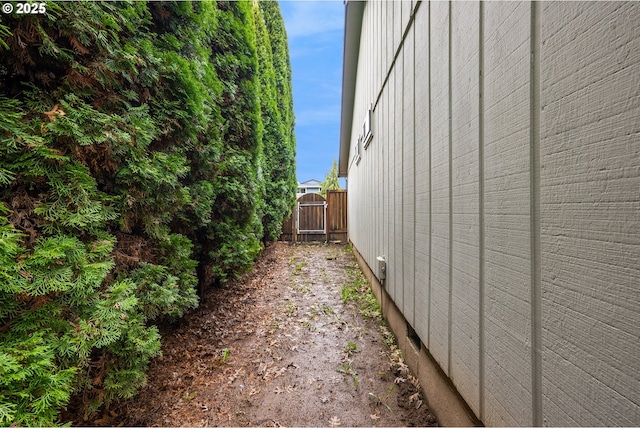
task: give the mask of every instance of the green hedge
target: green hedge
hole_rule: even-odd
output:
[[[283,22],[276,2],[48,2],[46,15],[1,15],[0,20],[0,425],[51,425],[59,423],[58,412],[76,396],[87,416],[116,399],[132,397],[144,383],[149,360],[160,354],[160,337],[154,323],[163,318],[176,318],[197,305],[196,286],[226,280],[249,268],[266,240],[275,239],[292,203],[295,190],[293,118],[290,69]]]

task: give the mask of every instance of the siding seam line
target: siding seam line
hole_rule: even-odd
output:
[[[404,314],[404,294],[405,288],[404,281],[405,265],[404,242],[404,213],[405,209],[404,204],[404,188],[405,170],[404,165],[405,143],[405,132],[404,125],[405,113],[404,108],[405,92],[404,53],[404,40],[407,33],[406,29],[403,29],[403,36],[400,43],[401,48],[397,49],[398,57],[402,53],[400,68],[401,76],[401,91],[400,95],[401,101],[401,133],[400,142],[402,148],[400,152],[400,161],[401,169],[400,180],[401,184],[400,195],[400,259],[402,262],[400,272],[401,274],[399,283],[400,287],[396,289],[395,300],[398,306],[402,308],[403,316]],[[403,9],[401,4],[399,9],[400,11],[400,23],[402,26],[402,13]],[[400,300],[398,294],[402,293]]]
[[[428,6],[428,27],[427,31],[428,35],[428,83],[428,103],[429,107],[428,122],[429,129],[428,152],[429,189],[428,193],[429,197],[429,210],[428,217],[429,223],[428,246],[429,250],[428,267],[427,302],[428,306],[427,327],[427,348],[430,348],[430,335],[431,331],[430,327],[431,315],[431,295],[432,241],[432,104],[431,81],[431,69],[432,65],[431,48],[431,4],[429,1]]]
[[[479,98],[478,123],[479,128],[478,143],[479,171],[479,298],[478,302],[479,306],[479,357],[478,361],[479,369],[479,417],[483,421],[485,412],[485,399],[484,395],[485,385],[485,360],[484,356],[485,350],[485,338],[484,331],[485,327],[484,310],[485,266],[485,217],[484,160],[484,69],[484,1],[479,1],[479,56],[478,60],[479,68],[479,86],[478,90]]]
[[[453,307],[452,303],[453,291],[453,268],[452,264],[453,258],[453,215],[452,210],[453,206],[452,165],[452,149],[453,145],[452,126],[453,115],[452,108],[452,8],[451,0],[448,3],[448,82],[448,141],[449,145],[448,150],[448,170],[449,200],[449,238],[448,261],[448,280],[449,284],[448,315],[448,374],[453,381],[452,362],[452,330],[453,324],[452,319]]]

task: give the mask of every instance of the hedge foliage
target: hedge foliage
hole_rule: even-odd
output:
[[[295,197],[293,116],[290,67],[284,26],[277,2],[196,1],[162,2],[46,2],[47,15],[1,15],[0,20],[0,425],[52,425],[60,423],[59,412],[75,397],[88,415],[118,399],[130,397],[146,382],[145,373],[150,359],[160,354],[160,337],[155,322],[168,317],[177,318],[198,304],[196,288],[228,279],[249,268],[267,240],[275,239]]]

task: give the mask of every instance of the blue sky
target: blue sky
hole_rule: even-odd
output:
[[[344,24],[344,5],[342,0],[309,1],[299,0],[281,0],[279,3],[287,31],[293,78],[293,93],[296,124],[297,155],[296,160],[298,182],[313,179],[323,181],[334,159],[338,160],[342,71],[343,30]]]

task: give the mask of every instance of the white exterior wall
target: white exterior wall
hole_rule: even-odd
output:
[[[478,417],[487,425],[640,425],[640,3],[564,2],[421,2],[407,1],[368,1],[364,8],[355,88],[344,88],[355,93],[348,164],[349,234],[352,242],[375,273],[376,256],[386,255],[388,268],[384,286],[424,344]],[[354,152],[368,107],[372,106],[373,140],[355,163]]]

